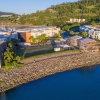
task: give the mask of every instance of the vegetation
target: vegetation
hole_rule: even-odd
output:
[[[70,35],[72,36],[76,34],[72,31],[70,31]]]
[[[96,25],[95,21],[93,21],[92,20],[91,25]]]
[[[60,34],[60,33],[52,37],[56,38],[56,40],[60,40],[61,39]]]
[[[4,53],[4,64],[5,64],[4,68],[11,69],[13,67],[18,67],[19,65],[20,58],[21,57],[17,56],[16,55],[17,50],[16,52],[17,48],[17,43],[16,45],[17,42],[18,41],[16,40],[10,40],[12,41],[8,41],[7,47],[5,52]],[[14,41],[15,41],[16,41],[15,43]]]
[[[54,52],[53,47],[50,45],[46,46],[43,46],[35,47],[21,48],[17,51],[17,56],[20,56],[21,58],[22,59],[30,57],[39,55],[44,54],[46,54]]]
[[[38,11],[35,13],[30,14],[26,15],[22,15],[18,22],[18,23],[23,24],[41,25],[48,25],[46,26],[51,25],[61,26],[67,23],[65,22],[67,21],[71,18],[84,18],[88,21],[100,21],[100,0],[79,0],[81,1],[70,3],[64,3],[59,5],[53,6],[52,6],[44,11]],[[66,26],[63,28],[67,30],[70,28],[67,29],[67,26]]]
[[[19,17],[19,15],[12,14],[14,15],[7,17],[0,17],[0,24],[5,25],[10,25],[18,23]]]
[[[76,49],[76,51],[74,48],[73,50],[63,51],[56,52],[52,51],[53,52],[48,52],[42,53],[38,55],[33,55],[32,57],[32,55],[28,57],[24,58],[25,59],[34,58],[43,56],[55,54],[66,52],[71,52],[80,51],[80,49]]]
[[[82,32],[82,35],[85,39],[87,37],[88,33],[86,32]]]
[[[28,25],[26,24],[30,25],[28,24],[35,25],[44,25],[51,26],[49,25],[58,26],[63,26],[63,24],[64,26],[65,24],[63,31],[64,30],[69,30],[69,24],[68,26],[65,25],[67,22],[71,18],[83,18],[87,20],[85,21],[96,21],[94,22],[100,21],[100,0],[78,0],[80,1],[70,3],[70,2],[59,4],[61,5],[57,5],[53,6],[53,5],[49,8],[45,9],[47,10],[42,11],[38,11],[35,13],[24,15],[21,16],[13,14],[13,16],[12,17],[2,18],[1,16],[0,21],[0,22],[9,23],[25,24]]]
[[[14,13],[2,12],[0,10],[0,15],[16,15]]]
[[[81,25],[78,23],[72,23],[68,24],[64,24],[62,27],[63,32],[64,31],[68,31],[76,27],[79,27]]]
[[[46,34],[42,34],[44,35],[41,35],[36,38],[33,37],[35,36],[30,36],[30,41],[31,39],[32,43],[35,43],[46,42],[49,38],[46,37]]]

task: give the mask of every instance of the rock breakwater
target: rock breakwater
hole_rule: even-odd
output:
[[[0,70],[0,82],[2,82],[2,84],[0,84],[0,92],[4,92],[8,90],[18,86],[24,83],[26,83],[30,81],[36,80],[43,77],[54,74],[56,73],[65,71],[77,68],[80,68],[86,66],[90,66],[98,64],[100,64],[100,54],[99,52],[95,53],[82,53],[78,51],[79,52],[72,52],[68,53],[70,52],[65,53],[55,54],[48,56],[44,56],[36,58],[31,58],[32,60],[28,65],[28,63],[26,64],[22,67],[18,68],[14,68],[9,71]]]

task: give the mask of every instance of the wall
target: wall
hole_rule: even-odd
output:
[[[26,32],[19,32],[18,35],[18,40],[19,38],[21,42],[26,42]]]
[[[31,35],[31,33],[27,32],[26,33],[26,41],[27,43],[31,43],[30,37]]]

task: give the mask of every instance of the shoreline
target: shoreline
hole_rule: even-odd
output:
[[[4,83],[1,87],[0,85],[0,93],[5,92],[9,90],[19,86],[23,84],[27,83],[31,81],[34,81],[41,78],[51,75],[61,72],[62,72],[74,69],[80,68],[97,65],[98,64],[100,64],[100,55],[99,51],[98,53],[82,53],[78,51],[79,52],[73,52],[69,54],[70,53],[53,54],[55,55],[47,56],[39,57],[35,59],[35,62],[31,62],[30,64],[27,64],[22,67],[18,68],[20,69],[14,68],[13,69],[9,71],[5,71],[1,70],[0,73],[0,81],[4,81]]]

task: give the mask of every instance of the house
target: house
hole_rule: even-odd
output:
[[[75,22],[79,23],[87,21],[84,19],[82,19],[70,18],[70,20],[65,22],[71,23],[75,23]]]
[[[62,44],[64,45],[59,45],[59,47],[63,50],[71,50],[72,48],[72,47],[66,44]]]
[[[73,46],[78,47],[79,44],[78,41],[79,40],[83,37],[80,36],[71,36],[73,37],[69,37],[69,45]]]
[[[95,52],[99,51],[99,46],[97,45],[95,40],[93,39],[87,38],[83,38],[79,40],[79,47],[82,51],[87,52]]]

